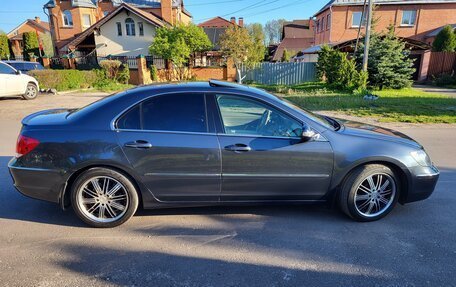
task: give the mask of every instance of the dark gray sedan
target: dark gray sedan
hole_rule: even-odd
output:
[[[112,227],[127,221],[135,212],[139,205],[150,208],[214,205],[325,202],[338,204],[344,213],[359,221],[372,221],[382,218],[392,210],[397,202],[404,204],[430,197],[440,175],[421,145],[406,136],[395,131],[359,123],[348,122],[320,116],[301,109],[265,91],[218,81],[195,83],[160,85],[135,88],[106,98],[78,110],[63,109],[42,111],[26,117],[17,144],[17,154],[8,164],[16,187],[24,195],[60,204],[64,208],[71,205],[78,216],[88,224],[97,227]]]

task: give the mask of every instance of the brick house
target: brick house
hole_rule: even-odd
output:
[[[456,1],[450,0],[375,0],[376,10],[375,8],[374,17],[377,21],[375,28],[376,31],[384,31],[391,25],[395,27],[395,31],[399,37],[411,39],[431,44],[432,38],[426,37],[430,32],[445,25],[456,23]],[[357,38],[358,30],[360,24],[363,28],[365,21],[362,20],[364,0],[331,0],[321,9],[315,15],[315,45],[327,43],[338,43],[347,41]]]
[[[79,35],[111,12],[117,9],[121,4],[125,3],[152,15],[167,23],[173,25],[179,22],[185,23],[189,23],[192,17],[190,13],[185,9],[183,0],[50,0],[43,6],[48,12],[51,33],[55,49],[60,54],[66,54],[69,48],[68,44],[72,41]],[[93,49],[94,43],[82,43],[80,48]]]
[[[41,20],[40,17],[35,17],[35,19],[28,19],[16,27],[7,34],[8,39],[10,40],[11,44],[12,51],[15,57],[21,57],[23,54],[23,33],[28,32],[35,32],[39,39],[41,46],[49,46],[53,44],[50,40],[50,30],[49,23]],[[49,41],[49,43],[46,42]]]
[[[215,17],[197,25],[202,28],[208,37],[211,42],[213,47],[212,51],[209,51],[201,54],[200,57],[196,57],[194,65],[197,66],[218,66],[224,63],[224,59],[219,51],[220,49],[219,44],[220,36],[224,34],[226,29],[237,24],[240,28],[244,26],[244,20],[241,16],[236,23],[236,17],[232,17],[228,20],[221,17]]]
[[[314,29],[312,20],[294,20],[289,22],[285,22],[283,25],[282,38],[280,43],[275,50],[272,58],[272,62],[281,61],[284,51],[286,50],[292,54],[297,54],[298,52],[310,47],[314,45]]]

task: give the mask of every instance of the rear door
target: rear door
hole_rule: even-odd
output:
[[[221,173],[221,162],[220,151],[217,137],[213,130],[211,131],[207,119],[205,95],[201,93],[178,93],[155,96],[137,105],[120,117],[116,124],[119,142],[128,159],[145,184],[158,200],[165,201],[218,201],[220,193]]]
[[[306,142],[301,142],[300,135],[302,131],[303,123],[284,112],[262,101],[244,96],[216,94],[213,99],[219,107],[222,129],[222,133],[218,133],[222,155],[222,201],[279,200],[319,200],[327,193],[330,182],[333,164],[333,154],[331,146],[323,137]]]

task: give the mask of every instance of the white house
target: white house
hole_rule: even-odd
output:
[[[156,29],[169,24],[153,14],[124,3],[79,35],[67,45],[76,48],[73,50],[79,50],[89,46],[94,47],[98,56],[129,56],[148,55],[150,46],[155,36]]]

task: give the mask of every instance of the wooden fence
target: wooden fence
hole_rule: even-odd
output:
[[[432,79],[432,77],[442,74],[453,74],[456,70],[456,52],[432,52],[430,56],[428,71],[428,79]]]
[[[315,63],[303,62],[295,62],[291,63],[261,63],[257,64],[252,67],[243,66],[241,70],[242,75],[245,76],[244,81],[250,81],[261,84],[266,84],[271,85],[275,84],[286,85],[294,85],[306,82],[315,81],[316,79],[316,72]]]

